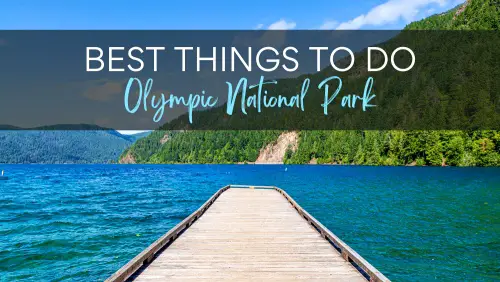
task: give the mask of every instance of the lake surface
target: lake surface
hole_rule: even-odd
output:
[[[359,166],[285,166],[231,165],[0,165],[12,179],[0,182],[0,280],[62,281],[67,280],[93,281],[105,279],[159,237],[195,210],[222,186],[229,184],[275,185],[284,189],[304,208],[392,280],[399,281],[459,280],[489,281],[500,280],[500,168],[367,167]]]

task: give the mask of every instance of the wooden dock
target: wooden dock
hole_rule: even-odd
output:
[[[187,281],[191,280],[212,281],[300,281],[389,281],[386,277],[304,210],[284,191],[276,187],[230,185],[221,189],[215,194],[201,207],[187,218],[156,241],[105,281]]]

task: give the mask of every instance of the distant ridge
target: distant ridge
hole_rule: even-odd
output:
[[[112,130],[114,129],[102,127],[97,125],[89,124],[56,124],[54,125],[49,125],[34,127],[21,127],[9,125],[0,125],[0,130]]]
[[[16,126],[8,125],[0,124],[0,130],[19,130],[23,128],[21,128]]]
[[[111,163],[115,162],[122,152],[135,141],[143,135],[123,135],[116,131],[111,129],[89,124],[60,124],[29,128],[20,128],[15,126],[5,125],[0,125],[0,163],[13,163],[69,164],[82,163]]]

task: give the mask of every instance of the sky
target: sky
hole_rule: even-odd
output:
[[[218,30],[230,29],[234,30],[275,29],[285,30],[294,29],[308,30],[313,29],[359,29],[378,30],[383,29],[396,30],[401,29],[407,24],[434,14],[446,11],[465,1],[463,0],[316,0],[312,1],[286,0],[279,1],[265,0],[238,1],[234,0],[219,1],[165,0],[63,0],[15,0],[11,1],[3,1],[0,13],[0,29],[17,29],[96,30],[136,30],[161,29]],[[141,131],[123,131],[122,134],[133,134]]]
[[[2,7],[0,11],[0,29],[216,29],[384,29],[401,29],[408,23],[452,8],[465,0],[317,0],[313,1],[285,0],[278,1],[266,0],[239,1],[233,0],[220,1],[166,0],[57,0],[15,0],[13,1],[2,1]]]

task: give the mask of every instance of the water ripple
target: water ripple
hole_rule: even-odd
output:
[[[10,165],[2,167],[12,179],[0,182],[0,268],[3,280],[49,281],[103,280],[167,231],[194,211],[222,186],[232,183],[263,185],[275,185],[283,188],[314,216],[390,278],[396,281],[461,280],[485,281],[500,280],[500,168],[432,168],[313,166],[289,166],[286,172],[284,166],[178,165],[153,166],[83,165]]]

